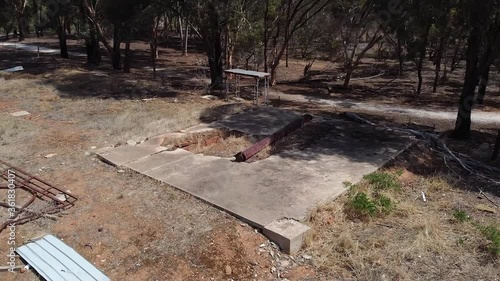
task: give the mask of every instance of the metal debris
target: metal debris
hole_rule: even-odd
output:
[[[47,236],[17,248],[16,252],[47,281],[71,281],[75,280],[96,281],[109,281],[110,279],[89,262],[80,255],[73,249],[52,235]]]
[[[0,207],[9,208],[15,210],[1,226],[0,232],[4,230],[8,225],[13,224],[17,225],[25,223],[41,217],[55,218],[54,214],[73,206],[77,199],[76,197],[35,176],[28,173],[6,162],[0,160],[1,181],[0,185],[0,189],[9,189],[9,185],[13,184],[16,191],[16,200],[19,201],[23,200],[25,204],[13,206],[9,204],[0,202]],[[9,174],[11,177],[9,183]]]
[[[21,66],[17,66],[12,68],[1,70],[4,72],[15,72],[22,71],[25,69]]]
[[[25,111],[19,111],[17,112],[11,113],[10,115],[14,117],[20,117],[32,115],[29,112]]]

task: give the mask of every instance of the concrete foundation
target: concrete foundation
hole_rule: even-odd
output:
[[[347,181],[357,183],[364,175],[375,171],[398,154],[412,142],[412,138],[404,135],[348,121],[334,119],[324,122],[330,122],[336,128],[316,142],[303,149],[295,149],[283,152],[253,163],[235,163],[229,159],[193,154],[185,150],[165,151],[165,147],[140,145],[109,148],[99,152],[99,156],[109,163],[128,168],[175,187],[212,204],[262,230],[268,237],[279,245],[286,252],[293,253],[299,250],[305,235],[310,228],[298,222],[304,220],[312,209],[318,204],[335,198],[346,191],[343,183]],[[261,123],[256,125],[251,131],[255,132],[266,125]],[[206,130],[207,126],[199,126],[192,131]]]
[[[305,237],[310,230],[310,227],[292,219],[280,219],[282,220],[275,221],[267,225],[263,229],[263,234],[280,247],[282,251],[288,254],[294,254],[300,250],[303,244]]]

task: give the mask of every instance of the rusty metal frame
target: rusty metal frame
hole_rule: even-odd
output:
[[[15,180],[15,189],[20,188],[26,191],[32,195],[30,199],[21,206],[15,206],[16,212],[15,216],[4,222],[0,228],[0,232],[12,224],[16,225],[23,224],[41,217],[47,215],[53,214],[72,207],[78,199],[78,198],[49,183],[44,180],[10,164],[0,159],[0,163],[1,179],[8,181],[8,171],[13,171],[16,177]],[[46,209],[35,212],[27,208],[37,199],[50,203],[51,206],[47,207]],[[62,193],[67,200],[61,200],[56,197]],[[0,207],[10,208],[9,204],[0,203]],[[0,185],[0,189],[8,189],[8,185]]]

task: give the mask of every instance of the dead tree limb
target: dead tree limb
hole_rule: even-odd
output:
[[[447,163],[447,159],[453,160],[455,162],[463,169],[469,173],[469,174],[480,178],[496,185],[500,185],[500,181],[491,178],[473,169],[471,164],[465,163],[468,162],[459,158],[456,153],[450,150],[446,144],[435,134],[410,129],[392,128],[385,125],[377,124],[354,113],[348,111],[345,115],[354,121],[361,123],[367,124],[373,126],[383,127],[390,131],[395,131],[402,132],[410,134],[414,136],[418,139],[422,140],[429,144],[433,150],[443,154],[443,158],[445,159],[445,163],[452,172],[457,175],[450,167]],[[484,196],[492,203],[496,206],[499,207],[497,204],[487,197],[483,191],[476,185],[474,185],[479,192]],[[490,170],[497,169],[490,166]],[[486,165],[480,164],[484,167]],[[467,180],[464,181],[468,182]]]

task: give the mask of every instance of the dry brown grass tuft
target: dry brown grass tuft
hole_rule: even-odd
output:
[[[253,144],[249,138],[245,136],[239,136],[231,135],[226,138],[219,138],[217,142],[208,146],[200,139],[193,149],[189,150],[194,153],[198,153],[206,155],[222,157],[232,157],[239,152],[249,147]]]
[[[500,268],[497,261],[488,257],[487,247],[488,243],[473,223],[460,223],[453,219],[453,208],[448,206],[464,204],[463,192],[456,189],[456,181],[446,176],[425,177],[414,175],[409,176],[408,171],[403,171],[400,177],[403,186],[401,192],[384,190],[383,194],[396,202],[395,209],[388,215],[363,221],[351,218],[347,209],[350,196],[347,194],[312,211],[308,220],[313,230],[311,235],[306,238],[305,251],[313,255],[314,264],[326,275],[337,279],[376,280],[470,280],[475,279],[494,280],[500,276]],[[373,187],[365,181],[357,185],[357,192],[364,192],[369,196],[373,194]],[[428,196],[428,201],[424,203],[420,197],[423,190]],[[467,200],[476,199],[473,193]]]

